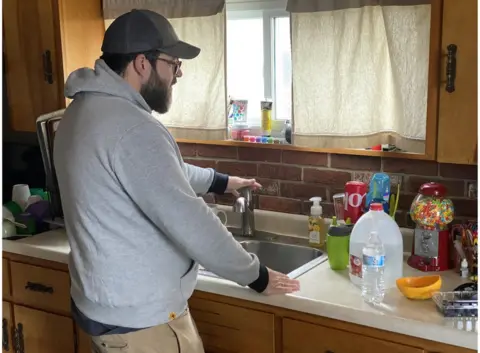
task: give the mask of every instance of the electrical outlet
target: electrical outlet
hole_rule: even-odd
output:
[[[475,199],[477,198],[477,182],[468,182],[467,185],[467,194],[468,198]]]

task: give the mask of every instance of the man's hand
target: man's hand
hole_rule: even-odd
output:
[[[229,176],[227,187],[225,192],[227,193],[231,193],[237,197],[239,196],[239,194],[237,190],[244,187],[249,187],[253,190],[256,190],[261,188],[262,186],[258,183],[257,183],[255,179],[246,179],[238,177],[233,176]]]
[[[288,276],[279,272],[267,268],[269,275],[269,280],[268,284],[266,288],[262,293],[266,295],[271,295],[292,293],[300,290],[300,285],[298,280],[289,278]]]

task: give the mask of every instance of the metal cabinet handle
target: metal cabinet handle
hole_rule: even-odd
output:
[[[456,59],[457,47],[455,44],[451,44],[447,46],[447,58],[446,73],[447,81],[446,86],[446,90],[449,94],[455,91],[456,68]]]
[[[25,353],[24,346],[23,326],[23,324],[19,323],[18,324],[16,330],[15,328],[14,341],[14,349],[15,353]]]
[[[44,79],[47,83],[52,84],[53,84],[53,72],[51,56],[51,52],[50,50],[46,50],[43,54],[43,59],[44,75]]]
[[[44,293],[53,294],[54,290],[53,287],[47,286],[44,285],[40,283],[28,282],[27,283],[25,286],[25,290],[30,290],[36,292],[40,292]]]
[[[3,350],[8,351],[9,351],[9,337],[8,322],[6,318],[3,318],[2,323],[2,346]]]

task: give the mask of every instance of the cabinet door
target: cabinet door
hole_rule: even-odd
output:
[[[8,107],[8,116],[12,129],[18,131],[36,131],[35,124],[36,119],[41,115],[61,108],[65,101],[60,94],[60,81],[63,88],[63,78],[59,77],[59,73],[57,69],[58,55],[55,38],[55,18],[51,0],[3,0],[4,57]]]
[[[370,353],[374,352],[403,353],[424,353],[424,349],[407,346],[361,335],[317,325],[289,319],[283,319],[283,353]]]
[[[274,325],[274,315],[272,314],[249,309],[199,298],[192,297],[189,302],[191,313],[203,342],[206,353],[273,353],[275,350]]]
[[[93,349],[92,344],[91,337],[86,333],[77,325],[76,328],[76,333],[77,349],[76,353],[91,353]]]
[[[13,352],[13,346],[12,348],[13,342],[12,337],[13,329],[13,318],[11,308],[11,303],[3,301],[2,304],[2,353]]]
[[[66,317],[28,308],[22,306],[14,305],[15,331],[15,336],[21,346],[22,344],[24,349],[20,349],[21,352],[48,353],[58,352],[67,353],[75,353],[75,343],[73,322],[71,318]]]
[[[439,118],[437,148],[437,158],[439,162],[466,164],[476,164],[477,156],[477,0],[444,0],[442,39],[442,51],[446,55],[448,51],[448,46],[452,44],[457,46],[456,59],[456,71],[454,79],[455,90],[451,93],[447,92],[446,79],[447,56],[443,57],[441,70],[442,84],[440,88]]]

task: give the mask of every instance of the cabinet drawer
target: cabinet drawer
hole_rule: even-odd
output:
[[[9,299],[11,296],[10,275],[9,261],[8,260],[3,258],[2,261],[2,294],[4,299]]]
[[[12,295],[14,301],[41,309],[57,311],[68,313],[70,312],[70,283],[68,273],[15,262],[11,262],[12,288]]]
[[[274,315],[272,314],[198,298],[191,298],[189,302],[190,310],[204,344],[205,350],[215,352],[224,350],[229,352],[248,353],[246,352],[265,353],[273,353],[275,348],[274,341]],[[232,342],[236,342],[233,347]]]
[[[364,353],[377,352],[381,353],[385,352],[392,353],[424,353],[424,349],[399,344],[340,330],[289,319],[283,319],[283,353]]]

